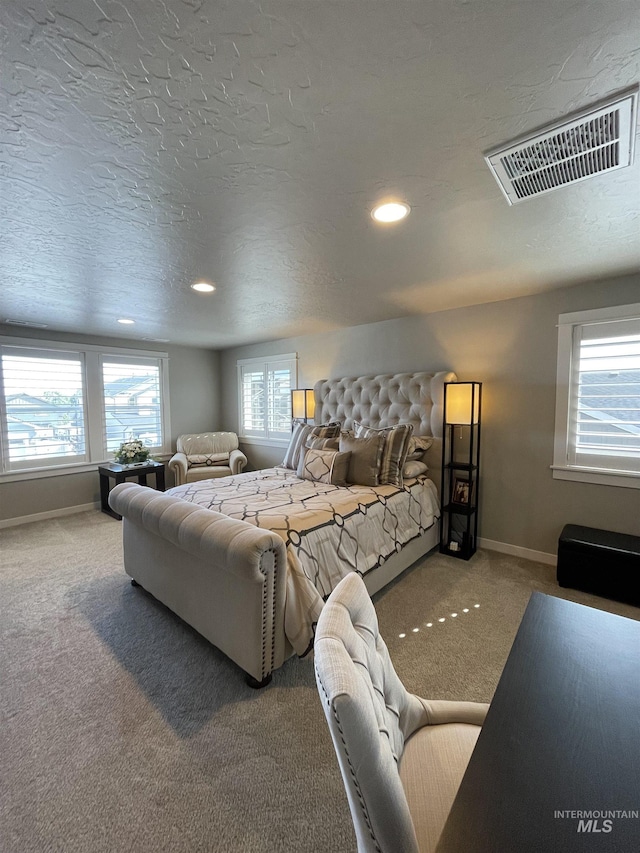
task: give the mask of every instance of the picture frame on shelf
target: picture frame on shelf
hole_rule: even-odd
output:
[[[473,483],[470,479],[466,478],[455,477],[453,483],[451,495],[451,503],[457,505],[466,507],[470,506],[472,495]]]

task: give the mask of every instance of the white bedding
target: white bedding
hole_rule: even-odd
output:
[[[202,481],[172,488],[168,493],[201,506],[273,531],[282,537],[287,548],[288,563],[287,592],[285,611],[285,633],[297,654],[306,654],[312,646],[315,627],[324,600],[343,576],[353,569],[364,576],[432,526],[439,514],[437,492],[433,482],[423,475],[406,481],[403,490],[393,486],[335,486],[300,479],[290,469],[272,468],[229,477]]]

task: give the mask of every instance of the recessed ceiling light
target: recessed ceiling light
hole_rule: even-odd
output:
[[[389,223],[398,221],[406,217],[410,211],[410,206],[403,202],[391,202],[379,205],[372,210],[371,215],[376,221],[384,223]]]
[[[135,324],[135,321],[131,319],[125,318],[121,318],[116,321],[119,323],[125,325],[131,325]]]
[[[216,290],[215,286],[207,282],[198,282],[191,285],[192,289],[198,292],[205,293],[210,293]]]

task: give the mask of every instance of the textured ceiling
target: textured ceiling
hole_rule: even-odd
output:
[[[0,317],[45,324],[55,330],[146,338],[218,348],[512,297],[640,268],[640,155],[633,166],[509,207],[483,160],[484,151],[640,82],[640,0],[339,0],[240,1],[171,0],[2,0],[0,7]],[[405,222],[381,228],[369,217],[370,206],[385,196],[408,200],[413,212]],[[196,295],[188,285],[201,277],[217,284],[213,296]],[[127,330],[115,323],[124,315],[137,321]]]

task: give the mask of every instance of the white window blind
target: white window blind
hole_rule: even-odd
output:
[[[158,359],[139,359],[104,357],[102,363],[103,397],[104,405],[103,438],[107,451],[112,452],[118,448],[122,442],[138,439],[151,449],[160,449],[163,443],[160,363]]]
[[[40,476],[49,471],[64,473],[65,466],[89,465],[109,460],[123,441],[139,438],[153,452],[167,452],[169,407],[166,353],[143,351],[139,355],[124,349],[68,344],[5,338],[0,339],[0,474],[13,478],[21,476]]]
[[[268,360],[256,359],[242,360],[238,362],[239,396],[239,432],[242,437],[260,439],[270,441],[286,441],[290,438],[291,428],[291,389],[295,387],[296,377],[296,356],[293,354],[272,358]]]
[[[241,434],[249,436],[262,436],[265,432],[266,391],[265,374],[264,367],[240,366],[241,384]]]
[[[636,487],[640,487],[640,304],[560,316],[559,324],[557,400],[556,405],[556,433],[553,470],[556,477]],[[608,479],[598,475],[609,475]]]
[[[574,333],[575,390],[571,416],[570,439],[570,459],[574,464],[614,467],[640,471],[640,319],[575,326]]]
[[[284,366],[279,364],[268,364],[266,370],[268,391],[267,396],[267,431],[270,436],[275,436],[289,438],[291,431],[291,403],[292,377],[291,365]]]
[[[17,470],[49,464],[64,464],[86,460],[84,389],[84,364],[82,354],[77,352],[55,352],[2,345],[0,349],[2,362],[2,385],[4,401],[4,467],[9,470]]]

